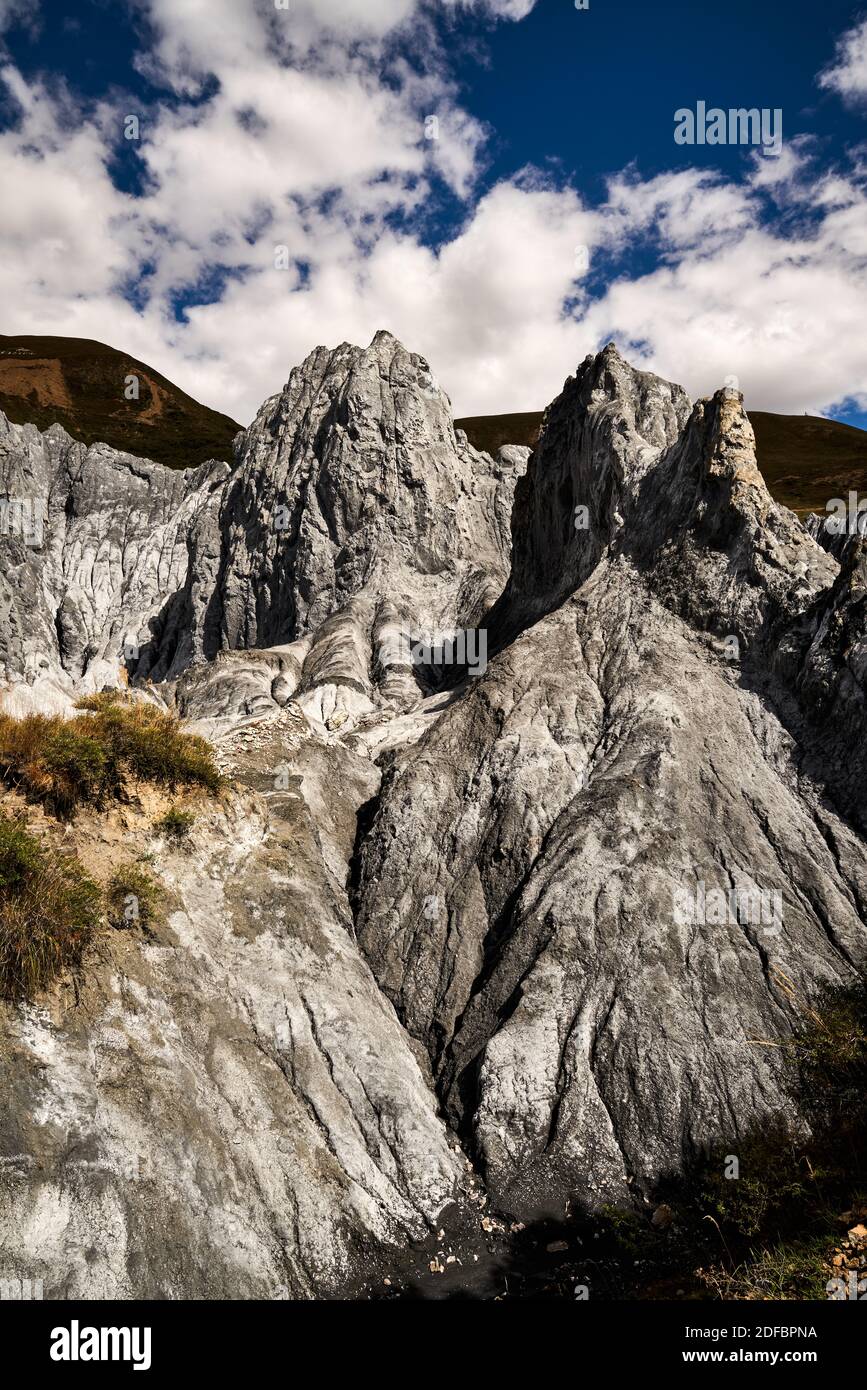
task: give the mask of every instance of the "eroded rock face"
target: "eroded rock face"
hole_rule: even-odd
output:
[[[861,540],[832,555],[766,492],[740,396],[727,391],[693,405],[680,388],[630,368],[611,347],[584,363],[548,411],[537,450],[502,449],[496,461],[469,448],[422,359],[381,333],[368,349],[316,350],[240,439],[236,469],[212,464],[185,476],[23,426],[0,434],[2,480],[10,496],[44,487],[50,503],[45,545],[3,548],[0,656],[17,691],[29,689],[35,652],[61,693],[116,679],[123,635],[138,634],[132,677],[216,740],[221,765],[242,783],[198,830],[194,854],[160,860],[178,900],[166,940],[118,944],[87,981],[83,1014],[61,996],[34,1010],[5,1010],[1,1054],[16,1100],[0,1133],[5,1150],[26,1156],[0,1202],[0,1235],[17,1268],[41,1260],[36,1233],[49,1231],[52,1258],[78,1269],[86,1250],[100,1294],[281,1296],[358,1287],[364,1270],[436,1230],[444,1208],[471,1211],[466,1175],[475,1164],[492,1205],[521,1220],[641,1196],[704,1144],[746,1137],[793,1103],[781,1093],[778,1042],[792,1034],[798,1002],[865,969],[865,570]],[[404,639],[459,628],[487,632],[488,668],[438,681],[408,661]],[[70,1136],[118,1173],[69,1196]],[[141,1148],[155,1155],[150,1187],[121,1176]]]
[[[177,697],[186,714],[213,717],[261,713],[295,692],[321,724],[337,715],[354,720],[383,704],[413,704],[421,695],[408,662],[410,640],[474,626],[500,592],[508,574],[510,506],[521,458],[496,463],[455,435],[449,404],[422,359],[382,332],[368,348],[317,349],[292,375],[283,392],[266,402],[251,427],[239,437],[236,469],[218,463],[182,474],[99,446],[85,450],[56,425],[43,436],[31,426],[0,426],[0,494],[46,505],[41,545],[12,534],[3,538],[5,592],[0,593],[0,667],[7,681],[40,679],[68,690],[116,684],[126,670],[138,683],[182,680]],[[225,665],[218,686],[201,676],[204,663],[237,650],[245,655]],[[288,648],[300,659],[248,662],[246,651]]]
[[[352,843],[334,822],[341,795],[331,786],[329,823],[316,825],[298,789],[268,791],[236,793],[225,805],[199,815],[190,847],[155,844],[156,870],[173,897],[173,909],[158,934],[112,930],[87,969],[79,995],[67,987],[36,1007],[0,1008],[0,1072],[5,1100],[0,1121],[0,1247],[4,1276],[42,1280],[46,1298],[282,1298],[319,1296],[382,1285],[382,1252],[423,1240],[461,1191],[462,1166],[409,1041],[355,946],[342,883],[333,871]],[[365,795],[373,770],[342,767],[343,784]]]
[[[448,401],[436,385],[425,361],[382,332],[365,352],[345,345],[332,353],[320,348],[291,377],[283,394],[266,402],[241,444],[238,472],[223,504],[227,540],[219,598],[220,610],[205,640],[219,630],[221,647],[269,646],[313,632],[354,601],[359,612],[388,597],[419,608],[434,624],[460,623],[467,598],[461,586],[477,575],[482,597],[495,598],[507,575],[511,488],[490,460],[456,439]]]
[[[738,397],[725,392],[692,408],[681,391],[631,369],[610,349],[588,361],[548,412],[541,440],[515,504],[513,574],[492,619],[506,642],[483,678],[389,769],[373,825],[361,845],[356,924],[360,943],[409,1032],[428,1047],[449,1115],[479,1158],[494,1197],[520,1216],[559,1211],[571,1193],[587,1204],[624,1199],[723,1133],[746,1136],[781,1107],[777,1053],[756,1043],[789,1032],[793,1015],[779,970],[809,996],[819,982],[842,982],[865,964],[863,842],[826,794],[841,768],[809,753],[829,741],[800,696],[820,653],[860,720],[864,713],[863,683],[827,649],[828,603],[837,608],[835,563],[769,495],[755,466],[752,433]],[[729,913],[703,921],[702,892],[767,892],[769,914]]]
[[[6,499],[0,530],[0,680],[67,691],[96,689],[117,683],[126,647],[135,647],[163,599],[185,583],[191,559],[189,536],[196,514],[214,504],[229,466],[218,462],[180,473],[97,444],[87,448],[56,425],[42,434],[32,425],[13,426],[0,413],[0,498]]]

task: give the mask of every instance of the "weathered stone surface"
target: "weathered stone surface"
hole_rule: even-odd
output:
[[[586,361],[548,411],[537,450],[501,449],[496,461],[469,448],[422,359],[381,333],[368,349],[316,350],[240,439],[236,469],[213,464],[185,476],[28,427],[0,431],[0,479],[11,497],[44,489],[50,503],[44,547],[0,541],[0,658],[13,691],[64,694],[118,680],[124,636],[133,628],[141,651],[131,675],[216,741],[221,764],[244,783],[198,829],[190,858],[160,852],[178,901],[165,941],[122,940],[87,974],[82,1011],[62,995],[33,1010],[6,1010],[0,1056],[10,1080],[2,1153],[25,1155],[5,1176],[0,1236],[16,1265],[79,1269],[86,1249],[99,1294],[312,1294],[352,1286],[384,1252],[425,1236],[450,1200],[466,1209],[456,1135],[483,1176],[491,1202],[520,1218],[640,1195],[703,1144],[749,1134],[782,1108],[779,1048],[797,1021],[788,980],[804,1000],[865,968],[865,565],[860,539],[832,554],[766,492],[740,397],[729,391],[693,405],[680,388],[630,368],[611,347]],[[412,666],[406,639],[467,627],[488,632],[489,665],[473,677]],[[152,1184],[67,1174],[77,1150],[124,1166],[131,1153],[154,1152]],[[764,892],[772,912],[730,911],[730,892]],[[61,1290],[84,1291],[76,1273]]]
[[[359,941],[408,1030],[428,1047],[449,1114],[479,1158],[495,1198],[520,1215],[561,1210],[570,1194],[591,1205],[647,1187],[691,1152],[721,1135],[746,1135],[780,1107],[778,1053],[759,1041],[787,1036],[794,1018],[775,972],[782,969],[808,998],[819,983],[846,981],[867,955],[860,837],[823,793],[840,771],[815,759],[811,777],[802,775],[805,755],[823,739],[797,698],[798,672],[818,641],[836,565],[768,495],[755,464],[751,429],[737,397],[727,392],[691,408],[680,390],[631,369],[610,349],[587,362],[547,413],[542,439],[515,501],[513,575],[492,619],[505,644],[483,677],[387,773],[375,819],[360,846],[356,906]],[[782,922],[677,922],[677,893],[760,887],[782,896]],[[575,528],[575,507],[588,506],[588,529]]]
[[[319,1296],[375,1282],[384,1252],[430,1235],[442,1210],[460,1193],[461,1168],[412,1047],[355,946],[338,864],[351,848],[354,815],[351,798],[366,796],[374,772],[367,763],[356,774],[343,761],[339,789],[331,769],[329,816],[316,825],[296,779],[285,794],[260,775],[263,792],[237,793],[225,806],[199,816],[190,849],[156,844],[156,871],[173,894],[174,908],[157,937],[113,930],[84,973],[79,1000],[69,988],[27,1009],[0,1005],[0,1249],[4,1274],[43,1280],[46,1298],[277,1298]],[[256,757],[245,760],[253,781]]]
[[[427,364],[384,332],[367,348],[318,349],[292,375],[284,391],[266,402],[252,426],[239,437],[236,469],[218,463],[182,474],[99,446],[86,450],[56,426],[43,435],[30,426],[0,426],[0,496],[47,501],[44,543],[34,547],[13,536],[1,538],[5,590],[0,592],[0,670],[7,681],[39,679],[67,689],[116,684],[125,666],[136,681],[187,679],[177,694],[185,713],[192,715],[193,695],[202,695],[201,717],[259,712],[278,701],[272,694],[273,678],[280,675],[279,700],[295,694],[321,724],[338,715],[353,721],[387,701],[413,704],[421,693],[411,673],[377,650],[389,623],[409,638],[473,625],[501,591],[508,572],[509,516],[521,450],[502,466],[456,438],[447,399],[435,384]],[[251,664],[246,649],[285,648],[304,641],[302,665],[276,657]],[[246,656],[222,667],[218,683],[195,669],[218,655],[239,650]],[[137,653],[124,659],[127,640]]]
[[[188,538],[196,514],[213,504],[229,468],[221,462],[181,473],[98,445],[88,448],[70,438],[58,425],[41,434],[32,425],[12,426],[0,413],[0,498],[8,499],[0,537],[0,680],[69,691],[98,689],[118,682],[125,644],[150,641],[148,623],[166,595],[174,593],[185,580],[191,559]]]

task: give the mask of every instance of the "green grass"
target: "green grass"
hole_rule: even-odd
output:
[[[104,890],[89,876],[75,856],[46,848],[21,819],[0,814],[0,997],[15,1002],[33,999],[64,972],[81,968],[84,954],[106,917],[114,927],[152,930],[161,920],[165,891],[142,863],[125,863],[115,869]]]
[[[195,816],[190,812],[171,806],[164,815],[154,822],[154,828],[157,832],[165,835],[172,840],[180,841],[188,837],[195,821]]]
[[[59,817],[69,818],[80,805],[104,806],[110,798],[120,795],[128,777],[165,786],[201,786],[215,793],[222,783],[206,740],[184,733],[174,715],[147,703],[131,703],[112,695],[90,697],[80,703],[81,715],[70,720],[55,716],[31,715],[19,720],[7,715],[0,715],[0,778],[44,805]]]
[[[759,1301],[766,1300],[824,1301],[828,1299],[827,1284],[832,1276],[826,1262],[835,1233],[828,1232],[808,1239],[795,1239],[777,1245],[749,1250],[743,1262],[731,1269],[718,1264],[699,1271],[699,1277],[711,1293],[723,1300]]]
[[[31,998],[49,985],[62,971],[79,968],[85,950],[100,924],[103,894],[72,855],[47,852],[23,824],[0,813],[0,996],[14,1001]]]
[[[28,832],[22,822],[8,817],[0,813],[0,895],[10,897],[21,891],[40,869],[42,856],[38,841]]]
[[[126,928],[138,926],[147,929],[153,927],[159,919],[164,890],[154,878],[141,864],[129,863],[117,868],[108,883],[105,896],[109,922],[115,927]]]

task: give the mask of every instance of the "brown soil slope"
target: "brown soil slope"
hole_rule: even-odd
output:
[[[232,441],[240,426],[230,418],[201,405],[149,366],[115,349],[93,340],[60,337],[0,336],[0,409],[15,423],[33,423],[43,430],[58,421],[72,436],[88,444],[99,442],[177,468],[193,467],[211,458],[233,462]],[[138,377],[138,399],[126,399],[126,383],[129,376]]]

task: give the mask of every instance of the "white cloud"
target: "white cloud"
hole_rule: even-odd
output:
[[[671,253],[679,253],[690,247],[701,246],[705,252],[713,245],[736,238],[755,220],[756,212],[750,205],[749,191],[745,186],[726,183],[719,173],[687,169],[674,174],[666,173],[644,183],[634,176],[618,176],[609,184],[608,217],[621,221],[624,238],[631,239],[637,232],[648,233],[653,229]]]
[[[105,171],[105,149],[98,128],[83,123],[65,131],[58,119],[64,102],[48,95],[41,87],[28,87],[12,67],[0,68],[0,80],[23,108],[20,128],[0,136],[0,186],[15,193],[4,199],[0,218],[2,299],[14,316],[18,301],[23,299],[35,331],[39,331],[42,305],[52,314],[67,301],[110,290],[115,282],[139,263],[131,250],[137,216],[133,200],[116,190]]]
[[[459,104],[426,20],[417,36],[424,62],[414,64],[369,47],[416,13],[417,0],[295,0],[286,12],[265,0],[139,0],[154,42],[139,65],[177,99],[140,114],[146,193],[133,199],[115,190],[106,166],[121,140],[125,107],[103,104],[89,120],[63,94],[26,81],[9,65],[1,76],[21,110],[18,129],[0,134],[0,173],[17,194],[0,213],[0,284],[11,330],[89,334],[125,345],[203,396],[214,382],[224,407],[247,419],[290,367],[332,328],[339,338],[349,335],[349,323],[378,319],[393,308],[393,295],[377,309],[369,286],[383,283],[380,268],[399,246],[421,263],[430,255],[415,238],[390,231],[388,219],[422,216],[435,197],[438,178],[466,199],[475,180],[486,131]],[[214,305],[192,310],[187,325],[176,322],[171,299],[213,272],[214,266],[241,276]],[[144,273],[145,306],[138,313],[120,291]],[[304,269],[286,275],[273,267],[278,244]],[[263,313],[272,326],[273,349],[261,347]],[[305,326],[304,337],[281,326],[281,314]],[[309,275],[309,290],[292,295],[301,275]],[[209,75],[219,81],[203,101]]]
[[[16,21],[29,20],[34,17],[34,10],[38,8],[36,0],[0,0],[0,34]]]
[[[861,327],[867,295],[867,196],[863,187],[832,175],[811,184],[790,182],[787,212],[801,215],[786,236],[763,225],[755,194],[745,206],[745,214],[734,235],[684,240],[672,212],[682,204],[681,176],[671,175],[668,190],[655,179],[653,189],[660,227],[670,229],[671,263],[637,279],[619,279],[587,313],[585,324],[599,340],[613,336],[625,350],[641,356],[648,367],[684,383],[694,396],[717,390],[728,373],[738,376],[748,407],[791,413],[825,410],[846,395],[867,405],[867,367]],[[738,208],[746,190],[715,187],[727,206]]]
[[[488,11],[495,16],[516,21],[523,19],[533,10],[538,0],[446,0],[447,4],[463,5],[465,9],[475,7]]]
[[[742,179],[690,167],[643,180],[633,168],[614,177],[599,207],[527,170],[477,195],[486,132],[461,106],[429,27],[412,0],[295,0],[288,15],[251,0],[143,0],[156,25],[146,69],[176,97],[143,114],[145,193],[137,197],[116,190],[107,167],[120,138],[124,106],[108,102],[82,113],[61,86],[28,83],[8,64],[0,76],[21,110],[18,128],[0,133],[0,183],[16,192],[0,206],[0,293],[6,330],[96,337],[139,355],[197,397],[246,423],[314,345],[367,341],[383,326],[426,355],[460,414],[526,410],[545,406],[584,355],[614,335],[626,351],[699,395],[736,373],[753,408],[822,411],[844,396],[867,403],[862,324],[867,296],[867,170],[836,170],[816,179],[808,140],[789,141],[780,160],[749,163]],[[435,251],[422,236],[438,210],[441,179],[465,205],[464,225]],[[230,276],[212,302],[195,305],[178,322],[174,300],[217,268]],[[418,22],[428,61],[411,66],[387,46],[390,32]],[[533,6],[524,0],[501,0],[487,11],[517,20]],[[630,254],[652,248],[659,265],[647,274],[630,273]],[[438,114],[440,139],[424,140],[424,116]],[[219,78],[209,96],[190,102],[208,73]],[[275,268],[276,245],[289,247],[291,269]],[[138,307],[123,294],[146,271]],[[575,248],[589,250],[591,281],[584,276]],[[611,283],[598,289],[600,267]]]
[[[867,17],[842,36],[838,42],[834,63],[820,73],[818,80],[821,86],[835,92],[848,102],[857,103],[867,100]]]

